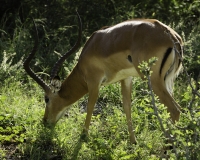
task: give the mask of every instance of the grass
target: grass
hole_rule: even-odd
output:
[[[133,119],[139,144],[135,146],[130,144],[129,139],[129,135],[127,130],[126,119],[121,106],[120,93],[120,89],[118,83],[108,87],[102,87],[100,95],[100,99],[97,104],[96,108],[100,108],[92,118],[88,140],[85,143],[80,137],[86,113],[82,111],[80,106],[84,106],[87,100],[87,96],[83,98],[72,106],[67,115],[59,121],[54,130],[49,130],[43,127],[41,120],[44,113],[43,91],[29,78],[29,84],[22,83],[20,80],[14,82],[10,79],[7,79],[4,86],[1,87],[0,102],[1,119],[5,119],[0,122],[2,131],[1,132],[1,158],[6,159],[10,158],[17,159],[69,159],[126,159],[147,157],[151,157],[151,155],[161,154],[164,139],[161,132],[158,130],[149,130],[149,123],[146,115],[139,115],[143,111],[133,106],[134,111],[138,110],[137,112],[133,112]],[[139,104],[143,104],[145,103],[138,100],[134,100],[134,103]],[[10,126],[10,132],[8,130]]]

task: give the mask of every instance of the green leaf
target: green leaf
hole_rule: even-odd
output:
[[[0,115],[0,121],[4,120],[4,116]]]
[[[185,135],[184,133],[179,130],[174,130],[174,133],[182,136]]]

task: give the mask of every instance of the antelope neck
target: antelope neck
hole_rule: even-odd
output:
[[[61,88],[59,92],[60,97],[64,98],[66,100],[67,106],[72,104],[78,100],[82,97],[88,92],[87,85],[83,78],[79,69],[78,70],[78,66],[76,66],[70,74],[64,81],[62,84]]]

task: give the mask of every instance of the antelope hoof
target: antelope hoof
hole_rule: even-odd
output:
[[[136,145],[137,145],[137,141],[135,136],[130,136],[130,143]]]
[[[180,111],[177,111],[177,113],[172,115],[173,114],[170,115],[173,123],[175,124],[175,123],[179,121],[180,115]]]
[[[87,129],[83,129],[83,130],[80,137],[81,139],[82,140],[86,142],[88,141],[88,130]]]

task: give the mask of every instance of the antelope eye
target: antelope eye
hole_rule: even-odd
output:
[[[45,103],[48,103],[49,102],[49,98],[47,97],[45,97]]]

